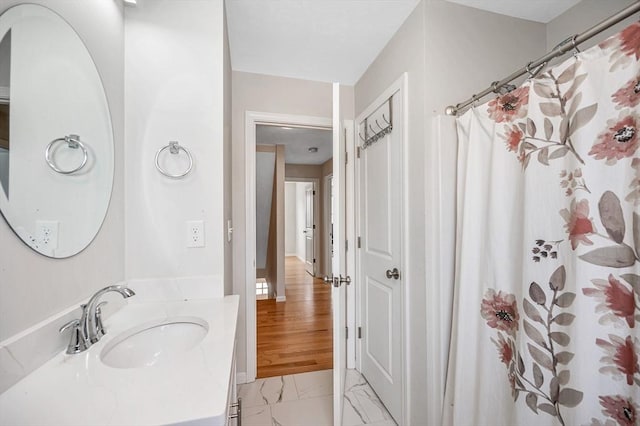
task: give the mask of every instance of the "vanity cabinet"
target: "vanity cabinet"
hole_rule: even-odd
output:
[[[229,382],[227,403],[226,421],[225,426],[241,426],[241,402],[238,397],[236,376],[237,372],[236,367],[236,353],[235,344],[234,342],[233,360]]]

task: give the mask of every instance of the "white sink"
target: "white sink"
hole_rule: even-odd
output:
[[[100,357],[103,363],[111,367],[120,368],[133,368],[148,367],[187,351],[196,346],[207,335],[209,328],[208,322],[196,317],[173,317],[142,324],[121,333],[110,341],[101,352]]]

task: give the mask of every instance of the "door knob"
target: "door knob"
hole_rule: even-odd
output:
[[[386,277],[389,279],[393,279],[391,278],[398,280],[400,276],[399,270],[396,268],[391,269],[393,270],[387,270],[386,273]]]
[[[328,284],[332,284],[333,282],[333,276],[329,277],[330,276],[324,276],[323,280],[324,282],[324,283]]]

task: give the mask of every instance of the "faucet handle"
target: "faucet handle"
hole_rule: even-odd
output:
[[[74,319],[63,325],[59,330],[60,334],[68,329],[72,329],[70,340],[67,349],[66,354],[74,354],[82,352],[88,348],[87,342],[81,327],[79,319]]]
[[[98,340],[106,334],[106,331],[103,326],[101,308],[102,306],[107,304],[109,302],[105,301],[102,301],[104,302],[99,303],[96,308],[95,318],[96,328],[96,334],[97,338],[96,341]]]

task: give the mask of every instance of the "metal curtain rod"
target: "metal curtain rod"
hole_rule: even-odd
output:
[[[636,1],[635,3],[606,19],[580,34],[570,37],[557,46],[550,52],[538,59],[529,63],[502,80],[492,83],[490,87],[475,95],[465,101],[453,106],[448,106],[445,110],[446,115],[455,115],[461,110],[470,105],[479,99],[491,93],[499,93],[499,90],[513,80],[528,73],[531,74],[532,70],[536,70],[544,65],[551,60],[562,55],[571,49],[575,49],[580,44],[588,40],[603,31],[618,23],[637,12],[640,11],[640,1]]]

